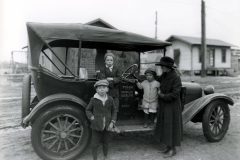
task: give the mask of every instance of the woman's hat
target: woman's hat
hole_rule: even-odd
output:
[[[170,57],[162,57],[160,60],[160,62],[154,65],[162,66],[173,67],[174,65],[174,60]]]
[[[154,68],[149,68],[144,72],[145,76],[148,72],[149,73],[156,77],[157,74]]]
[[[114,60],[114,54],[109,52],[110,53],[106,53],[104,56],[104,60],[106,60],[107,56],[112,56]]]
[[[95,83],[94,86],[95,88],[99,86],[108,86],[109,84],[109,83],[105,78],[104,80],[100,80]]]

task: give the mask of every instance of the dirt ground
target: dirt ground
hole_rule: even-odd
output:
[[[220,142],[212,143],[207,142],[203,134],[201,123],[192,123],[190,122],[184,125],[184,141],[182,142],[182,146],[177,148],[177,155],[167,159],[178,160],[235,160],[240,159],[240,81],[240,77],[212,77],[202,78],[194,76],[192,77],[182,77],[184,82],[193,80],[199,83],[204,87],[211,84],[215,87],[216,92],[224,93],[231,97],[235,102],[234,106],[230,106],[231,120],[228,132]],[[1,79],[0,80],[0,156],[0,160],[38,160],[40,159],[33,150],[30,139],[31,128],[24,129],[20,127],[21,105],[21,89],[22,85],[21,82],[7,82]],[[163,159],[162,154],[158,152],[160,145],[152,140],[152,132],[137,132],[135,133],[126,133],[122,135],[116,134],[111,134],[111,141],[109,145],[109,160],[154,160]],[[90,160],[92,159],[90,146],[78,159]],[[98,149],[100,153],[99,158],[102,159],[103,157],[101,148]]]

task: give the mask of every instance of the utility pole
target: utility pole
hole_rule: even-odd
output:
[[[157,39],[157,13],[156,11],[156,15],[155,28],[155,39]]]
[[[13,74],[13,72],[14,68],[13,70],[14,66],[13,55],[13,50],[11,53],[11,58],[9,68],[9,74]]]
[[[205,18],[206,14],[205,13],[205,2],[202,0],[202,6],[201,17],[202,31],[201,46],[201,56],[202,54],[201,61],[202,65],[201,66],[201,77],[206,77],[206,66],[205,62],[206,58],[206,32],[205,27],[206,29]]]

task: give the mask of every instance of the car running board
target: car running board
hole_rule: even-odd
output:
[[[142,127],[144,126],[142,125],[130,125],[124,126],[126,125],[122,126],[117,126],[117,127],[120,131],[121,133],[126,132],[133,132],[146,131],[150,131],[154,130],[152,127],[151,129],[149,125],[147,128]]]

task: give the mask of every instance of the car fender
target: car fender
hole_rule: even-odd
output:
[[[233,105],[234,103],[234,101],[229,97],[223,94],[219,93],[214,93],[212,94],[206,95],[189,103],[185,105],[184,104],[184,109],[182,113],[182,117],[183,123],[184,124],[191,120],[194,116],[212,101],[217,99],[221,99],[225,100],[227,104]]]
[[[42,109],[44,109],[48,104],[59,101],[70,101],[80,105],[85,108],[87,107],[87,104],[81,99],[73,95],[61,93],[60,94],[56,94],[46,97],[39,102],[26,117],[24,117],[21,123],[22,127],[26,128],[25,127],[33,120],[36,119],[37,116],[41,113]]]

